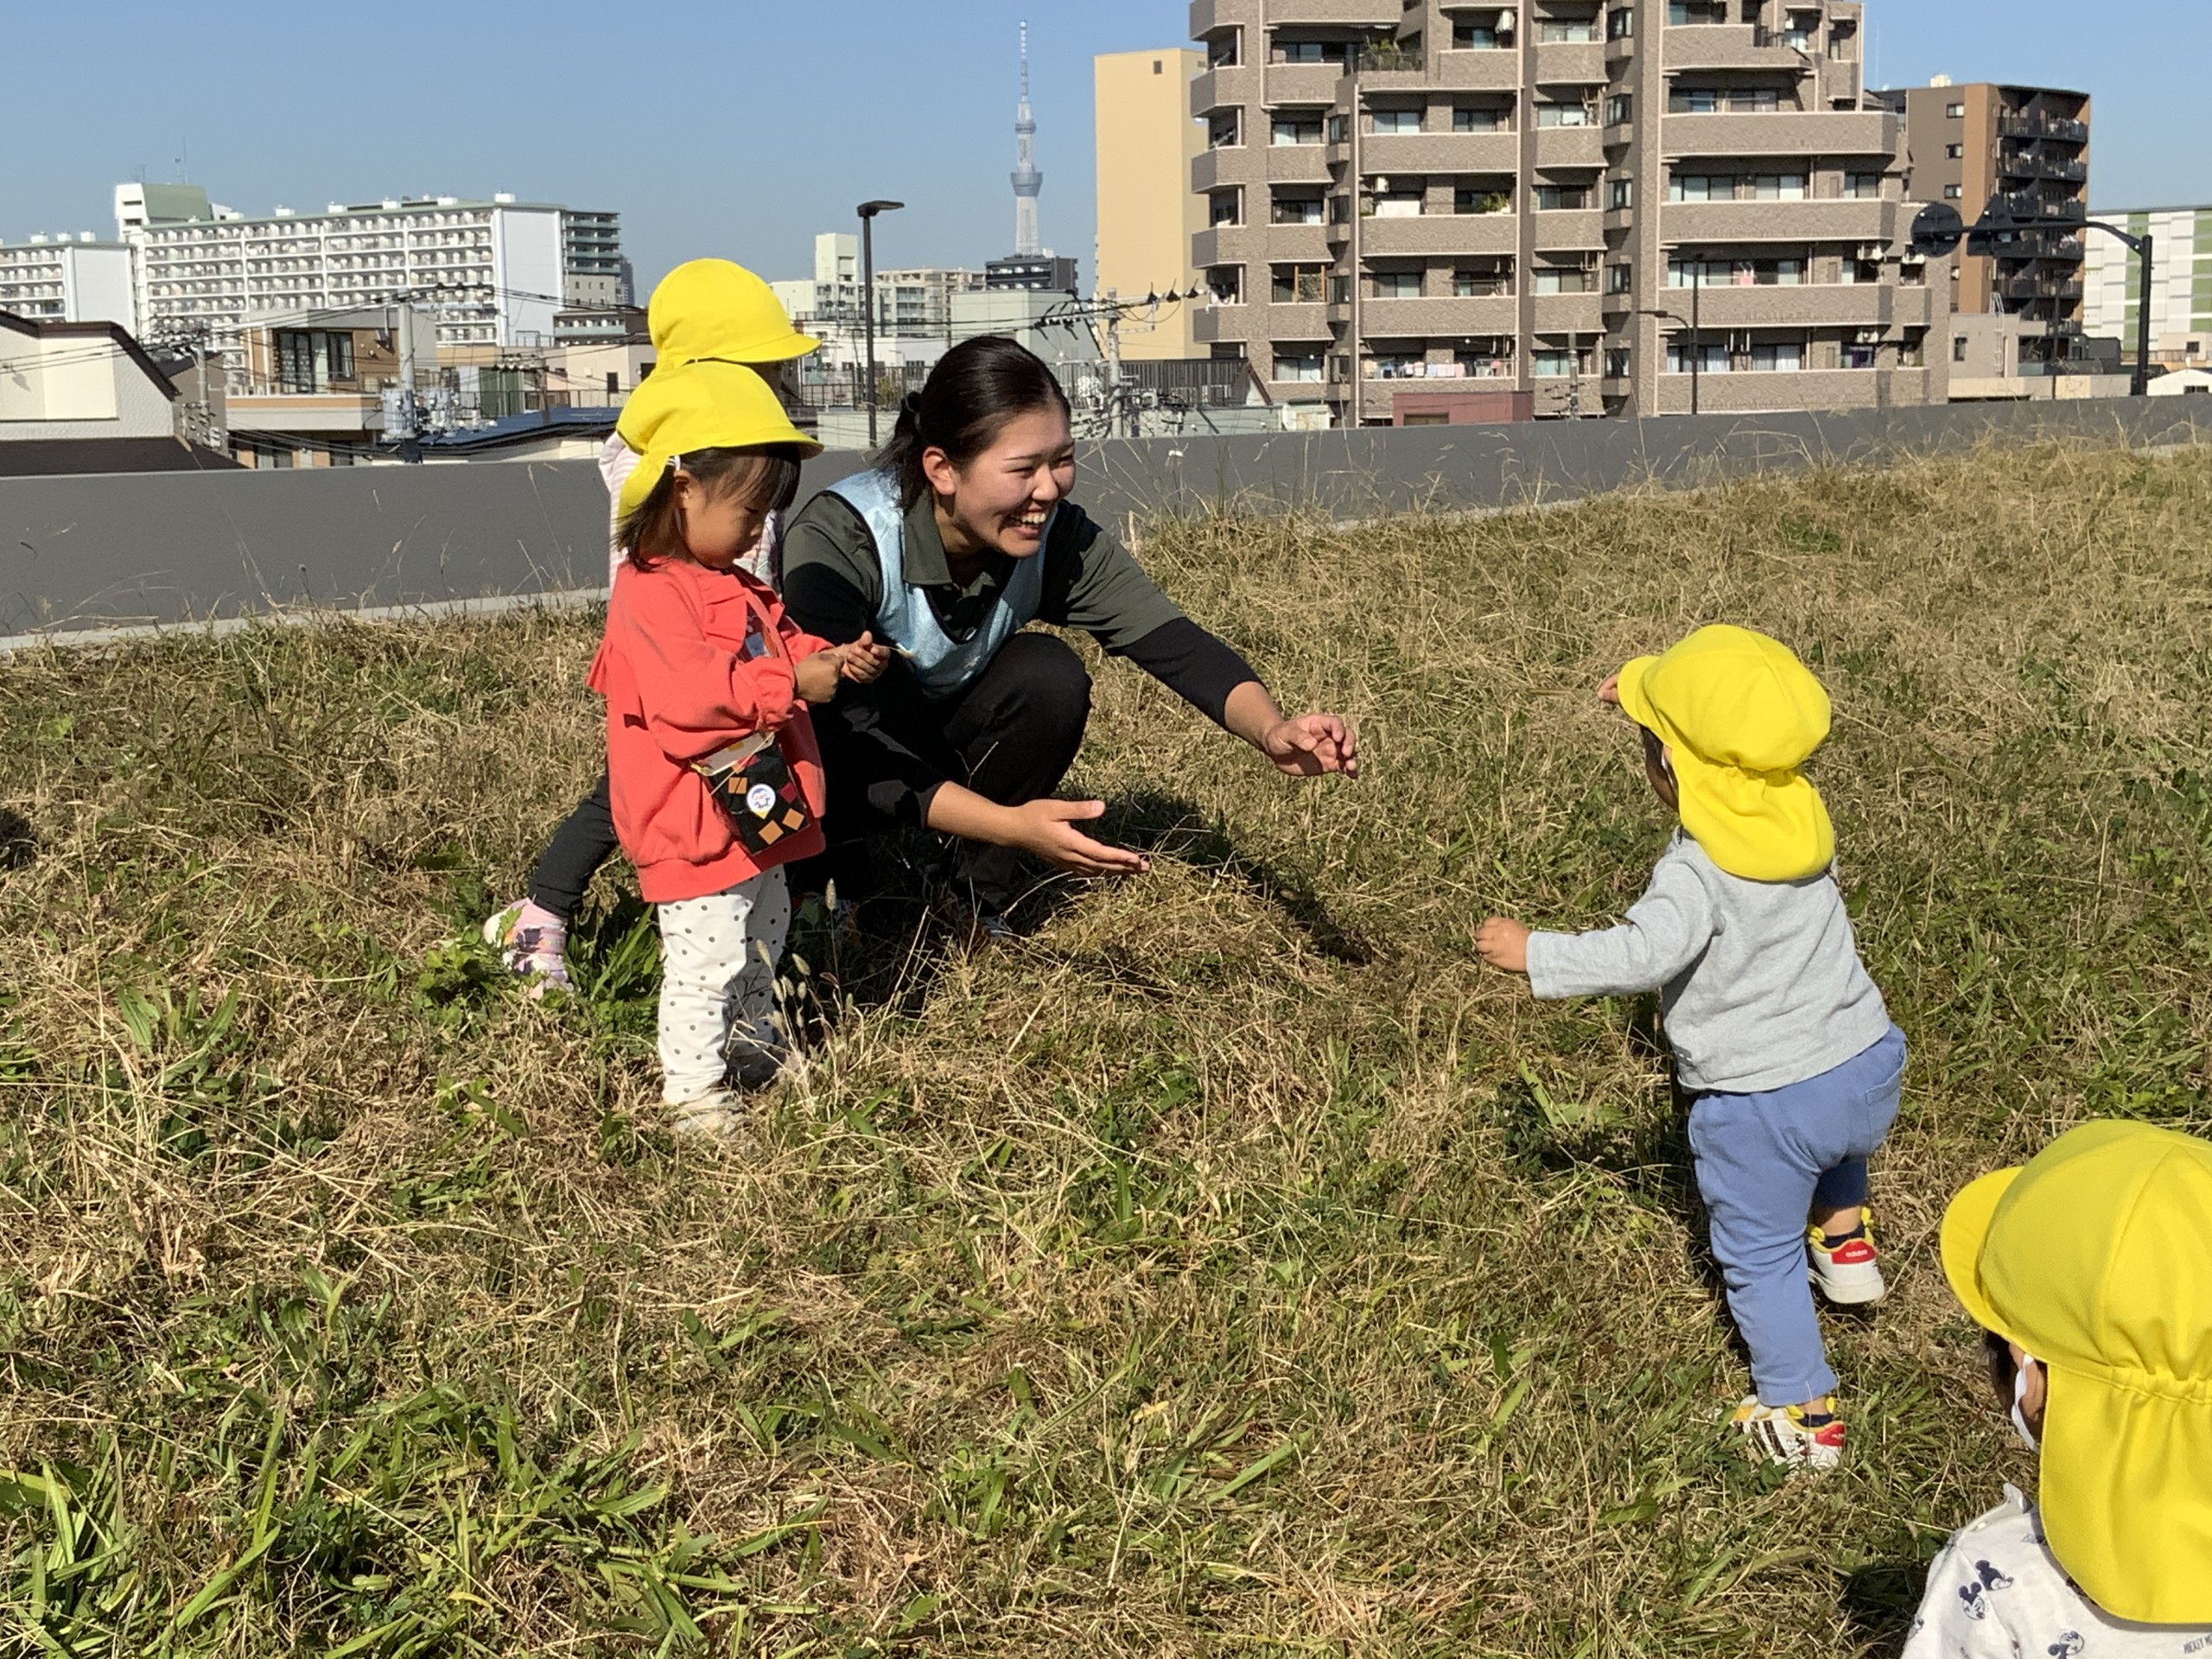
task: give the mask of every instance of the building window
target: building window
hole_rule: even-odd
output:
[[[1466,215],[1498,213],[1510,211],[1512,200],[1509,191],[1490,187],[1474,186],[1456,188],[1454,194],[1454,213]]]
[[[1351,299],[1351,283],[1349,276],[1332,273],[1328,280],[1328,301],[1332,305],[1350,305]]]
[[[1866,258],[1847,253],[1841,257],[1840,263],[1840,281],[1844,285],[1878,285],[1882,280],[1882,265],[1879,258]]]
[[[1208,41],[1208,67],[1216,69],[1237,66],[1241,60],[1241,30],[1230,29]]]
[[[1878,367],[1878,347],[1875,343],[1859,341],[1847,343],[1843,348],[1842,367],[1853,370],[1870,370]]]
[[[1319,303],[1322,300],[1325,268],[1319,264],[1275,264],[1272,269],[1271,298],[1277,303]]]
[[[1595,290],[1595,276],[1592,271],[1579,267],[1565,267],[1538,265],[1533,270],[1534,291],[1538,296],[1590,293]]]
[[[1454,20],[1452,48],[1457,50],[1477,50],[1503,49],[1510,47],[1510,36],[1493,24],[1482,24],[1469,21]]]
[[[1425,191],[1420,187],[1397,187],[1370,198],[1373,215],[1379,218],[1406,218],[1423,216],[1425,206]]]
[[[1347,143],[1349,133],[1348,118],[1344,115],[1332,113],[1327,118],[1327,142],[1333,146]]]
[[[1846,199],[1880,199],[1883,175],[1878,173],[1850,172],[1844,175],[1843,194]]]
[[[1233,188],[1211,192],[1209,202],[1209,224],[1216,227],[1237,226],[1242,224],[1242,188]]]
[[[1955,200],[1962,198],[1962,187],[1958,184],[1945,185],[1943,193],[1945,199]]]
[[[1947,105],[1945,112],[1948,118],[1958,119],[1963,118],[1965,112],[1965,105],[1963,102],[1954,102]]]
[[[1508,296],[1513,292],[1510,270],[1503,269],[1461,269],[1454,271],[1452,280],[1452,295],[1458,298],[1490,297]]]
[[[1208,144],[1210,149],[1238,147],[1241,143],[1241,110],[1232,109],[1213,114],[1209,122]]]
[[[1537,212],[1583,210],[1590,206],[1590,191],[1586,187],[1576,186],[1539,184],[1535,187],[1535,207]]]
[[[1633,198],[1633,180],[1629,178],[1617,178],[1607,181],[1607,207],[1613,210],[1623,210],[1631,207]]]
[[[1965,336],[1955,336],[1953,340],[1952,359],[1953,362],[1961,364],[1967,361],[1968,345],[1968,339]]]
[[[1271,222],[1275,225],[1292,226],[1318,226],[1325,223],[1325,202],[1321,194],[1278,194],[1273,197],[1271,206]]]
[[[1374,133],[1385,135],[1417,134],[1422,130],[1422,114],[1419,109],[1377,109],[1371,111],[1370,130]]]
[[[354,341],[352,334],[334,332],[325,335],[327,376],[331,381],[351,381],[354,379]]]
[[[1606,270],[1605,292],[1610,295],[1622,295],[1629,293],[1631,288],[1632,266],[1625,262],[1609,264]]]
[[[1831,60],[1843,61],[1852,59],[1855,53],[1855,29],[1849,23],[1832,21],[1827,54]]]
[[[1633,98],[1630,93],[1616,93],[1608,98],[1605,107],[1605,121],[1608,125],[1622,125],[1629,124],[1632,118]]]
[[[1323,378],[1323,348],[1317,345],[1277,345],[1274,353],[1274,378],[1280,382],[1320,382]]]
[[[1321,111],[1304,110],[1276,111],[1272,117],[1271,143],[1274,146],[1318,146],[1324,143],[1324,119]]]
[[[1608,41],[1618,41],[1631,38],[1634,32],[1634,10],[1632,7],[1623,6],[1615,8],[1608,13],[1606,29]]]
[[[1236,305],[1243,303],[1243,266],[1229,265],[1210,267],[1206,275],[1207,286],[1211,301],[1215,305]]]
[[[1372,273],[1370,281],[1370,296],[1378,299],[1417,299],[1422,297],[1422,276],[1419,271],[1384,271]]]
[[[1946,156],[1950,159],[1962,159],[1965,153],[1965,146],[1961,143],[1952,143],[1946,146]]]
[[[1669,92],[1669,112],[1690,114],[1777,112],[1781,108],[1779,91],[1770,88],[1746,88],[1732,90],[1679,87]]]
[[[1925,367],[1925,342],[1926,328],[1912,328],[1906,331],[1898,353],[1899,367],[1917,368]]]
[[[1732,364],[1726,344],[1701,340],[1695,353],[1689,353],[1681,336],[1669,336],[1667,346],[1666,372],[1669,373],[1690,372],[1694,363],[1698,372],[1704,375],[1724,374],[1732,372]]]
[[[1805,345],[1801,341],[1754,343],[1749,353],[1748,366],[1753,372],[1800,372],[1803,367]]]
[[[1454,350],[1455,365],[1462,375],[1471,378],[1510,378],[1516,340],[1510,336],[1478,337]]]
[[[1454,108],[1452,130],[1460,133],[1503,131],[1508,129],[1507,111],[1495,107],[1461,105]]]
[[[1544,43],[1594,43],[1598,39],[1596,22],[1594,16],[1580,19],[1547,18],[1539,22],[1538,41]]]
[[[1541,129],[1592,126],[1595,124],[1595,111],[1590,105],[1577,103],[1556,103],[1539,101],[1536,106],[1536,125]]]
[[[1710,258],[1701,261],[1675,257],[1669,261],[1668,287],[1681,288],[1700,285],[1707,287],[1783,286],[1802,285],[1806,279],[1807,259],[1801,255],[1764,256],[1755,258]]]
[[[1568,350],[1552,348],[1540,348],[1532,353],[1532,369],[1535,378],[1570,378],[1580,372],[1582,365],[1576,353]]]
[[[1604,372],[1606,378],[1618,379],[1628,378],[1630,372],[1631,350],[1626,347],[1608,347],[1605,353]]]
[[[1325,63],[1344,63],[1349,49],[1345,43],[1332,41],[1287,41],[1277,39],[1274,48],[1274,61],[1286,64],[1316,65]]]

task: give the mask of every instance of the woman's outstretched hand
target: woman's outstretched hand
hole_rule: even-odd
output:
[[[1046,798],[1005,809],[1014,821],[1014,832],[1007,842],[1071,874],[1087,876],[1142,874],[1148,869],[1148,861],[1140,854],[1096,841],[1075,827],[1077,823],[1098,818],[1106,810],[1103,800],[1070,801]]]
[[[1325,714],[1311,714],[1280,720],[1260,734],[1256,746],[1281,772],[1294,777],[1309,777],[1333,773],[1356,778],[1359,770],[1357,738],[1348,723],[1339,716]]]

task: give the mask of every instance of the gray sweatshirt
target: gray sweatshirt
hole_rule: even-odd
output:
[[[1692,1091],[1762,1092],[1818,1076],[1862,1052],[1885,1034],[1891,1024],[1883,998],[1860,963],[1852,928],[1831,872],[1787,882],[1755,881],[1724,873],[1686,832],[1677,830],[1643,893],[1620,926],[1575,935],[1535,931],[1527,941],[1527,969],[1535,996],[1543,1000],[1662,990],[1662,1017],[1683,1087]]]

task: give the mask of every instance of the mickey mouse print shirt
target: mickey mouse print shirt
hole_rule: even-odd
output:
[[[2008,1484],[2004,1502],[1955,1534],[1930,1567],[1927,1591],[1904,1651],[1905,1659],[2212,1659],[2212,1629],[2133,1623],[2108,1616],[2082,1595],[2048,1548],[2037,1510]]]

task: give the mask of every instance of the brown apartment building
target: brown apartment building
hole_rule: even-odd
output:
[[[2082,93],[2050,88],[1940,82],[1929,86],[1880,92],[1875,97],[1904,118],[1913,198],[1920,201],[1950,200],[1971,224],[1993,202],[2022,217],[2088,219],[2090,99]],[[2018,320],[2003,325],[2016,338],[2018,367],[2032,375],[2045,363],[2078,359],[2083,334],[2083,232],[2023,232],[1982,255],[1962,250],[1953,276],[1953,309],[1961,315]],[[1975,338],[1972,330],[1961,328],[1959,340]]]
[[[1929,344],[1943,315],[1945,271],[1910,258],[1902,119],[1865,99],[1860,79],[1861,7],[1835,0],[1531,0],[1521,6],[1391,0],[1193,0],[1190,21],[1209,60],[1192,94],[1209,144],[1192,168],[1209,224],[1193,240],[1213,301],[1198,319],[1198,340],[1218,354],[1247,356],[1279,401],[1374,424],[1688,410],[1694,393],[1707,412],[1943,402],[1946,355]]]

